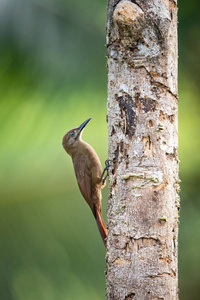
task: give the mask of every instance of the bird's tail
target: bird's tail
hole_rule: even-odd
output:
[[[98,228],[104,244],[105,246],[106,248],[106,246],[107,230],[103,219],[101,211],[100,211],[97,209],[95,209],[95,214],[94,214]]]

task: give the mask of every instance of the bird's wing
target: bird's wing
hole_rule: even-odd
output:
[[[73,160],[75,174],[77,179],[78,185],[82,195],[90,207],[91,204],[92,190],[92,175],[89,169],[87,166],[84,155],[80,155],[77,159]],[[91,209],[93,209],[92,206]]]

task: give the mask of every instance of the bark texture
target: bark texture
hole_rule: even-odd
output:
[[[171,300],[178,299],[177,274],[177,242],[179,201],[178,156],[177,152],[178,142],[177,105],[178,101],[177,92],[177,8],[176,1],[162,0],[147,0],[123,1],[109,0],[108,5],[107,30],[108,82],[108,117],[109,139],[109,158],[113,162],[109,172],[110,184],[110,193],[108,201],[108,207],[107,270],[107,299],[145,299],[160,299]]]

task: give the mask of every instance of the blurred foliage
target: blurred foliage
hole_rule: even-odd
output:
[[[105,299],[105,251],[92,215],[78,191],[71,161],[61,146],[62,137],[69,128],[77,126],[89,117],[93,118],[84,132],[84,138],[95,148],[102,162],[107,158],[106,91],[105,27],[106,21],[106,0],[87,0],[83,2],[75,0],[0,0],[0,81],[1,85],[0,94],[0,208],[0,291],[1,299],[10,300],[37,300],[90,299]],[[179,3],[179,94],[180,102],[179,106],[180,172],[182,190],[181,195],[182,204],[179,243],[179,283],[181,300],[197,300],[200,281],[199,268],[199,259],[200,237],[198,231],[200,224],[200,199],[199,187],[200,175],[199,170],[200,156],[198,135],[200,126],[199,111],[199,42],[200,31],[198,11],[199,5],[198,1],[192,1]],[[106,188],[103,192],[103,212],[105,216],[106,199],[109,192]]]

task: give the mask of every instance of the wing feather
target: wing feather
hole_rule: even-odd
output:
[[[90,171],[87,167],[87,166],[84,155],[80,155],[73,160],[74,169],[77,180],[78,185],[82,195],[92,210],[93,208],[89,205],[91,205],[92,191],[92,175]]]

